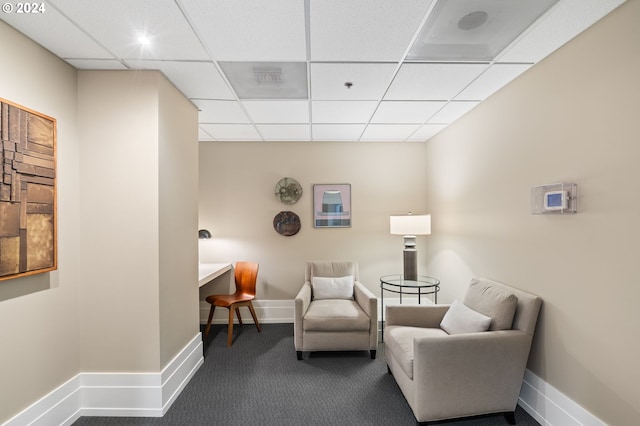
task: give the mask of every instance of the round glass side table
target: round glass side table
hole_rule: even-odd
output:
[[[385,309],[384,300],[384,295],[385,291],[399,294],[399,300],[401,305],[403,295],[417,295],[418,304],[421,304],[422,296],[433,295],[433,303],[437,305],[437,294],[440,289],[440,281],[435,278],[427,276],[418,276],[416,280],[406,280],[402,274],[397,274],[393,275],[388,275],[380,277],[381,298],[381,320],[382,340],[384,337],[384,313]]]

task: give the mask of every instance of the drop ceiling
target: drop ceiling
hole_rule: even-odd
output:
[[[1,19],[78,69],[115,70],[158,69],[199,108],[199,136],[201,141],[426,141],[620,5],[623,0],[175,0],[47,0],[42,14],[1,13]],[[140,42],[141,35],[147,38],[147,45]]]

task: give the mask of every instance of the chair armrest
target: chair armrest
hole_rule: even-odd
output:
[[[301,320],[308,308],[311,302],[312,292],[311,283],[308,281],[303,284],[303,285],[294,300],[295,317],[299,317]]]
[[[378,300],[376,296],[359,281],[354,281],[354,296],[355,300],[358,304],[369,317],[377,321],[377,304]]]
[[[302,346],[303,322],[303,318],[311,302],[312,294],[312,290],[310,281],[306,281],[298,293],[294,300],[294,334],[295,338],[294,342],[296,349],[301,348]]]
[[[370,349],[375,350],[377,349],[378,337],[378,298],[359,281],[354,281],[354,299],[370,319],[369,331],[370,343]]]
[[[387,306],[384,317],[386,326],[396,325],[403,326],[423,327],[428,328],[439,328],[443,317],[448,310],[450,305],[441,304],[439,305],[397,305]]]
[[[514,411],[516,405],[528,358],[532,337],[518,330],[502,330],[476,333],[425,337],[414,339],[414,377],[429,378],[416,381],[416,400],[429,401],[444,411],[460,412],[460,407],[464,405],[468,412]]]

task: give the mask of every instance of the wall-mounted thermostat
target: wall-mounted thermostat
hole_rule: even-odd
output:
[[[547,211],[564,210],[568,208],[568,201],[570,196],[568,191],[549,191],[544,194],[544,209]]]
[[[577,185],[572,183],[559,183],[555,184],[551,184],[536,186],[531,189],[531,214],[537,214],[562,213],[577,213]]]

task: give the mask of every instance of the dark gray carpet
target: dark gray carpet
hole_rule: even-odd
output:
[[[371,360],[368,351],[356,352],[332,352],[305,354],[304,361],[298,361],[293,347],[293,324],[264,324],[262,333],[258,333],[253,323],[236,328],[234,345],[227,349],[226,326],[214,325],[205,344],[205,362],[163,418],[150,418],[81,417],[74,426],[95,425],[275,425],[416,425],[415,418],[392,376],[388,374],[384,359],[383,346],[379,346],[376,360]],[[505,417],[498,415],[452,421],[428,423],[445,425],[472,426],[506,425]],[[516,414],[517,424],[521,426],[539,425],[528,414],[518,407]]]

